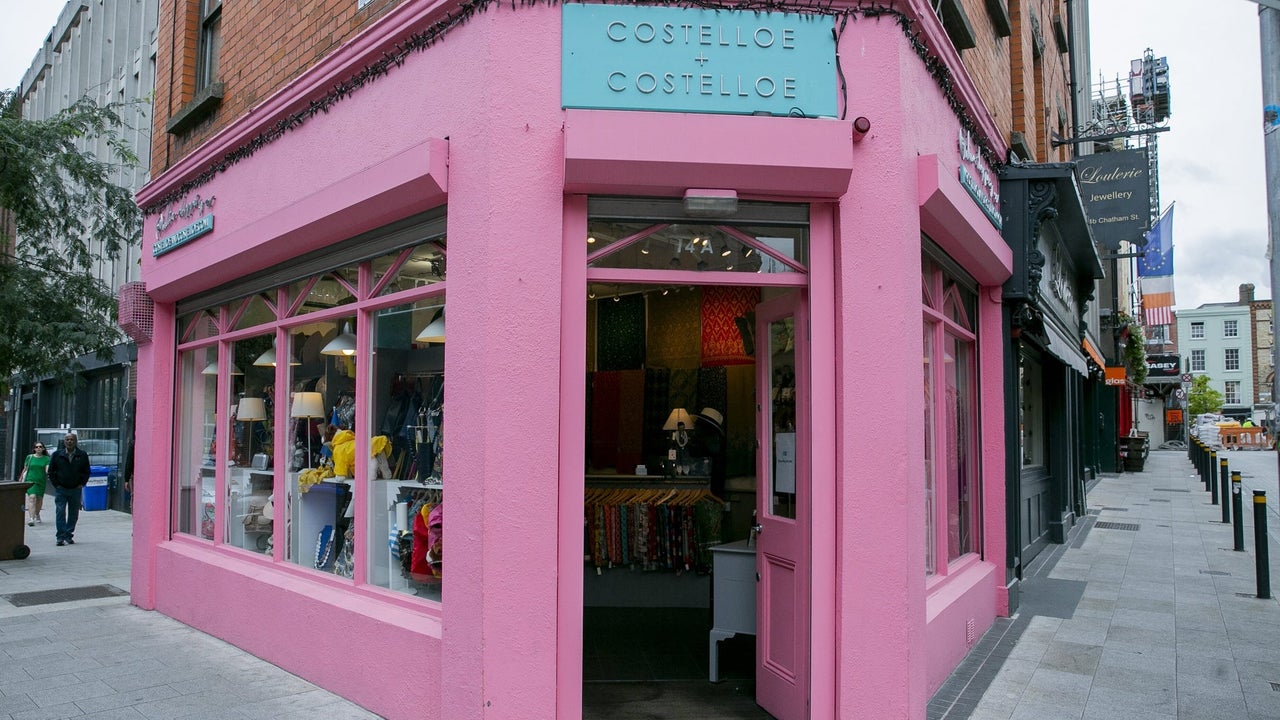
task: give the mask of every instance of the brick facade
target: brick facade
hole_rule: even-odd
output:
[[[157,175],[200,146],[206,140],[371,24],[402,0],[372,0],[360,9],[356,0],[264,0],[250,3],[226,2],[222,10],[218,81],[224,84],[223,98],[210,114],[182,132],[170,134],[165,126],[195,97],[199,31],[199,0],[161,0],[156,74],[154,132],[151,173]]]

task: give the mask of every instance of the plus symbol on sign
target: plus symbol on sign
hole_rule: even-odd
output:
[[[698,62],[700,66],[704,65],[709,59],[705,57],[704,53],[700,52],[698,56],[694,58],[695,62]]]

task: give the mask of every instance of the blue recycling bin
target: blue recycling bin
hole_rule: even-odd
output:
[[[106,510],[108,505],[108,477],[110,468],[106,466],[95,466],[90,467],[90,477],[83,491],[83,501],[82,506],[84,510],[91,511]]]

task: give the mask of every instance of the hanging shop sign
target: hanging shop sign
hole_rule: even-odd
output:
[[[157,239],[152,248],[153,257],[157,257],[201,236],[211,232],[214,228],[214,214],[209,214],[201,217],[194,222],[165,237]]]
[[[1105,367],[1105,384],[1108,386],[1122,386],[1126,384],[1126,369],[1123,367]]]
[[[1181,365],[1180,356],[1175,354],[1159,354],[1157,355],[1148,355],[1146,359],[1148,370],[1147,383],[1151,384],[1170,383],[1181,383]]]
[[[981,153],[970,132],[962,128],[959,132],[959,149],[960,153],[959,180],[961,184],[997,230],[1002,229],[1002,220],[1000,212],[1000,198],[998,185],[989,165],[982,157]]]
[[[1076,162],[1076,174],[1091,233],[1095,241],[1110,251],[1117,251],[1122,241],[1140,243],[1150,224],[1150,187],[1148,157],[1146,148],[1121,151],[1097,153],[1079,158]]]
[[[602,4],[565,3],[562,7],[562,103],[565,108],[664,111],[820,117],[836,117],[836,61],[833,17],[824,15]]]

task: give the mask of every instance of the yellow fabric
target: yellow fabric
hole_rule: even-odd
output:
[[[371,457],[377,457],[379,454],[386,453],[389,457],[391,448],[389,439],[385,436],[379,435],[371,438]]]
[[[354,470],[354,456],[355,452],[354,439],[354,433],[349,430],[340,430],[334,436],[332,443],[332,452],[335,476],[352,477]]]

